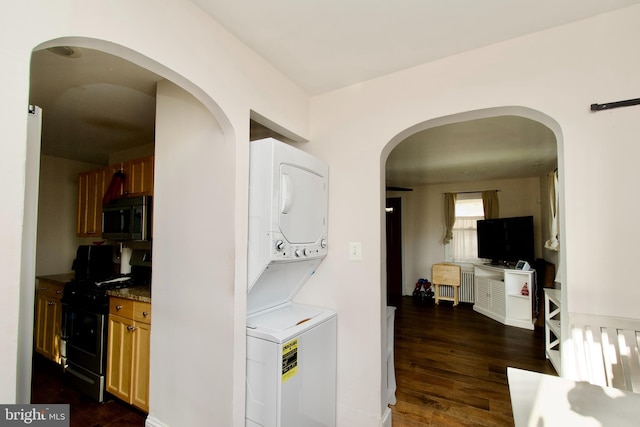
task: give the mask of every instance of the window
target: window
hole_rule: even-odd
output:
[[[459,262],[468,261],[477,261],[477,221],[484,219],[484,215],[482,197],[481,193],[458,193],[455,206],[455,223],[453,229],[453,238],[450,243],[450,247],[449,252],[450,260]]]

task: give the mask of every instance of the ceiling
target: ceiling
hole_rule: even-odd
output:
[[[428,129],[410,136],[393,149],[387,160],[386,169],[387,187],[411,188],[429,184],[440,184],[534,177],[539,176],[557,167],[557,147],[555,135],[550,129],[538,122],[518,116],[498,116],[444,125]]]
[[[416,65],[640,2],[636,0],[564,0],[560,2],[548,0],[453,0],[445,2],[437,0],[404,0],[400,2],[362,0],[310,2],[282,0],[238,2],[231,0],[191,0],[309,94],[319,94]],[[30,102],[44,109],[42,152],[49,155],[106,165],[110,153],[154,142],[155,120],[155,86],[160,77],[117,57],[87,48],[35,51],[32,60]],[[414,135],[398,146],[390,156],[388,174],[398,186],[413,186],[435,181],[492,179],[502,174],[521,173],[533,165],[555,161],[555,142],[548,130],[526,120],[512,117],[503,117],[455,124]],[[534,141],[530,140],[532,134],[540,137]]]
[[[444,0],[334,0],[312,1],[290,0],[190,0],[193,2],[308,93],[319,94],[466,51],[579,20],[640,2],[640,0]]]

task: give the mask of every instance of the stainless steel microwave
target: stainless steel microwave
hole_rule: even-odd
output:
[[[107,204],[103,205],[102,224],[102,237],[105,239],[125,241],[123,240],[151,240],[152,220],[152,196],[140,196],[135,197],[115,199]]]

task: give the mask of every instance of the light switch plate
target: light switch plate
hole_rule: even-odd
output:
[[[361,242],[349,242],[349,260],[352,261],[361,261],[362,259],[362,246]]]

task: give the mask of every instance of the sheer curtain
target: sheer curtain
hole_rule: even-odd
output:
[[[471,261],[477,259],[477,221],[483,219],[483,216],[472,217],[456,217],[455,232],[453,233],[452,246],[452,252],[453,260],[460,261]]]

